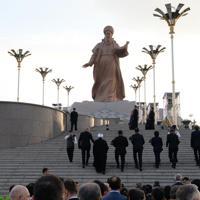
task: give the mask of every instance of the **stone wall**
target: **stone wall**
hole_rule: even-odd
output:
[[[59,110],[49,107],[33,104],[13,102],[6,102],[1,101],[0,104],[0,148],[8,148],[13,147],[24,146],[30,144],[39,143],[42,141],[52,138],[61,134],[65,130],[66,124],[66,117],[65,113]]]

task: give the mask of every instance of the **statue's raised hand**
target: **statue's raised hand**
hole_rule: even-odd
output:
[[[81,67],[85,68],[90,66],[90,64],[88,63],[85,64]]]

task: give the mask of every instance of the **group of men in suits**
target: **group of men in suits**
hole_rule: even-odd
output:
[[[93,164],[97,172],[105,174],[107,157],[107,154],[109,147],[105,139],[103,139],[103,134],[101,133],[98,134],[98,139],[94,140],[92,135],[90,132],[89,128],[82,132],[81,131],[78,141],[78,146],[81,150],[82,154],[82,167],[85,168],[88,164],[90,156],[91,144],[93,142],[93,150],[94,160]],[[113,139],[111,143],[115,148],[115,159],[117,167],[121,169],[122,173],[124,171],[126,151],[126,147],[128,146],[128,140],[123,134],[123,130],[118,130],[118,136]],[[180,139],[180,133],[176,130],[176,126],[172,126],[169,131],[167,135],[166,143],[166,147],[168,147],[168,156],[171,163],[172,168],[176,168],[176,165],[178,161],[177,154],[179,149],[178,147],[180,142],[179,137]],[[135,128],[135,132],[129,139],[133,146],[133,156],[136,169],[142,170],[142,161],[143,147],[145,143],[144,137],[140,133],[138,128]],[[159,135],[159,131],[155,131],[153,136],[149,141],[153,147],[153,151],[155,156],[155,167],[159,169],[160,163],[160,155],[163,150],[163,143],[162,139]],[[200,133],[199,128],[197,125],[191,135],[191,146],[193,149],[196,162],[197,165],[200,165]]]

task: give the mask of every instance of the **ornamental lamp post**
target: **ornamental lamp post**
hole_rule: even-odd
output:
[[[139,66],[135,68],[140,71],[141,71],[142,75],[143,73],[144,87],[144,122],[146,122],[147,115],[146,108],[146,75],[149,70],[153,68],[152,65],[149,66],[145,64],[144,66],[138,65]]]
[[[173,116],[172,116],[174,125],[177,125],[176,106],[175,103],[175,81],[174,64],[174,46],[173,42],[174,34],[175,34],[174,30],[176,23],[179,18],[188,14],[187,12],[191,9],[189,7],[180,12],[179,12],[182,8],[185,5],[180,3],[177,7],[175,11],[172,11],[173,8],[170,3],[169,4],[165,4],[165,6],[167,11],[165,14],[161,9],[157,8],[153,11],[157,12],[157,14],[153,14],[153,16],[158,17],[161,19],[166,21],[170,29],[170,31],[169,33],[171,37],[171,54],[172,72],[172,102]]]
[[[143,50],[141,51],[149,55],[150,55],[151,59],[152,59],[153,73],[153,97],[155,117],[155,126],[157,123],[157,114],[156,99],[156,90],[155,75],[155,66],[156,62],[155,61],[159,53],[164,52],[164,50],[167,48],[163,47],[161,49],[161,45],[156,45],[158,46],[154,48],[154,46],[153,45],[149,45],[149,49],[148,49],[144,47],[142,48]]]
[[[130,85],[131,88],[134,89],[135,95],[135,101],[137,104],[137,89],[139,88],[138,85],[134,84],[135,85]]]
[[[20,80],[20,75],[21,63],[24,58],[31,55],[32,54],[28,51],[25,51],[25,53],[23,53],[23,49],[19,49],[17,53],[14,49],[12,49],[9,51],[7,52],[12,56],[16,58],[18,64],[17,69],[18,67],[18,77],[17,92],[17,102],[19,102],[19,96]]]
[[[48,73],[52,72],[52,69],[47,68],[43,68],[42,67],[34,69],[37,71],[35,72],[39,72],[41,74],[43,83],[42,96],[42,105],[44,105],[44,90],[45,86],[44,88],[45,82],[45,78]]]
[[[67,106],[68,108],[69,106],[69,97],[70,91],[75,87],[71,86],[64,86],[66,87],[62,87],[67,90],[68,99]]]
[[[64,82],[66,81],[64,79],[56,78],[58,79],[53,79],[52,82],[54,82],[57,86],[57,105],[59,108],[59,91],[60,85]]]
[[[137,77],[132,79],[132,80],[136,81],[136,82],[138,86],[138,90],[139,102],[139,116],[141,116],[141,112],[140,101],[140,91],[141,83],[144,79],[144,77],[141,77],[141,79],[138,75]]]

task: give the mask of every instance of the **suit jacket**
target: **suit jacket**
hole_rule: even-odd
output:
[[[119,136],[118,136],[111,141],[111,146],[112,144],[115,148],[115,152],[121,154],[126,154],[126,147],[128,146],[128,142],[127,138],[121,135]]]
[[[91,140],[94,144],[94,141],[91,133],[87,131],[85,131],[81,133],[80,132],[80,136],[78,142],[78,147],[83,150],[86,149],[90,149],[91,145]]]
[[[138,133],[134,134],[129,138],[133,145],[133,149],[141,149],[139,150],[143,149],[143,146],[145,142],[144,139],[143,135],[142,135]]]
[[[200,148],[200,131],[193,131],[191,134],[191,147],[195,149],[198,148]]]
[[[166,146],[170,148],[168,149],[174,150],[178,150],[178,146],[180,142],[177,135],[175,133],[171,133],[167,135],[167,137]]]
[[[160,152],[164,149],[162,147],[163,145],[162,138],[160,137],[153,137],[150,141],[150,142],[153,147],[154,152]]]
[[[70,114],[70,119],[72,122],[76,122],[78,119],[78,113],[76,111],[72,111]]]
[[[128,199],[124,196],[120,194],[121,193],[116,191],[113,191],[109,192],[104,198],[103,196],[103,200],[126,200]]]

